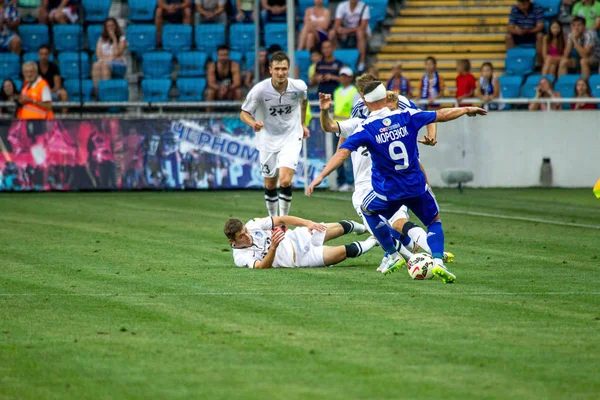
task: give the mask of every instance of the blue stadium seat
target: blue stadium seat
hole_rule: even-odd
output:
[[[501,97],[506,98],[520,98],[520,89],[523,78],[520,76],[500,76],[499,79],[501,93]]]
[[[311,64],[310,57],[310,52],[307,50],[297,50],[295,53],[295,62],[299,70],[299,74],[298,78],[301,79],[308,85],[308,70]]]
[[[98,95],[99,101],[106,102],[125,102],[129,100],[129,91],[127,81],[124,79],[112,79],[110,80],[105,80],[98,82]]]
[[[24,24],[19,27],[19,35],[22,41],[22,50],[25,52],[33,51],[37,51],[41,45],[48,45],[50,41],[48,26],[41,24],[34,24],[30,25]]]
[[[254,47],[255,35],[254,24],[244,23],[238,23],[236,24],[232,24],[230,28],[229,41],[230,46],[232,50],[243,51]]]
[[[69,96],[69,101],[78,101],[76,102],[85,101],[91,101],[91,97],[93,88],[93,84],[92,80],[87,79],[83,80],[75,79],[70,80],[65,80],[63,83],[63,87],[67,92]]]
[[[521,48],[514,48],[507,51],[505,62],[505,70],[507,75],[525,76],[533,72],[535,66],[536,48],[531,49]]]
[[[274,44],[280,45],[284,51],[287,51],[287,47],[288,45],[287,41],[288,33],[287,24],[283,23],[267,23],[264,28],[264,41],[267,48]]]
[[[205,76],[205,66],[207,61],[207,57],[206,53],[198,51],[179,52],[176,57],[180,67],[180,69],[178,73],[178,77],[196,77]]]
[[[596,74],[598,75],[592,75],[589,79],[589,83],[592,95],[592,96],[596,97],[600,97],[600,74]]]
[[[353,70],[353,72],[356,72],[356,69],[359,58],[360,52],[356,49],[339,49],[334,51],[334,57],[342,62]]]
[[[237,51],[230,51],[229,54],[230,60],[237,62],[240,66],[241,69],[243,69],[242,60],[243,56],[241,52]],[[217,51],[213,52],[211,56],[211,60],[216,62],[217,60]]]
[[[311,7],[314,7],[314,0],[298,0],[297,5],[297,15],[303,20],[306,10]],[[324,0],[323,4],[326,9],[328,6],[328,0]]]
[[[140,55],[146,52],[151,51],[156,49],[156,30],[155,25],[149,24],[141,24],[137,25],[132,25],[128,26],[126,36],[128,43],[128,47],[131,52]]]
[[[172,83],[170,79],[144,79],[142,82],[142,88],[143,94],[142,101],[151,102],[169,102],[168,94]]]
[[[174,54],[184,51],[190,50],[192,45],[192,28],[190,25],[176,24],[168,24],[163,27],[162,36],[163,49]]]
[[[93,25],[89,25],[87,28],[87,39],[88,47],[91,51],[95,53],[96,48],[98,41],[100,38],[102,33],[103,27],[104,26],[100,24],[97,24]]]
[[[195,26],[195,41],[197,49],[210,53],[214,51],[217,47],[226,43],[225,28],[223,25],[217,24],[204,24]],[[233,24],[231,30],[235,26],[240,24]]]
[[[388,0],[366,0],[364,1],[369,7],[370,14],[369,25],[373,31],[380,23],[384,21],[387,15],[387,10]]]
[[[172,54],[164,51],[159,51],[155,52],[147,52],[142,55],[142,71],[145,79],[152,78],[169,78],[173,69]]]
[[[21,64],[18,55],[11,53],[0,53],[0,78],[4,79],[7,78],[18,78],[21,73]]]
[[[19,79],[13,79],[14,85],[15,83],[16,91],[19,92],[21,91],[23,86],[23,82]]]
[[[581,78],[581,75],[575,74],[567,74],[559,77],[554,86],[554,90],[560,93],[563,98],[570,97],[575,97],[575,86],[578,79]]]
[[[36,64],[39,60],[38,53],[37,51],[30,51],[32,52],[23,53],[22,57],[23,63],[26,62],[36,62]],[[53,53],[50,53],[49,60],[53,63],[55,59]]]
[[[206,85],[206,78],[181,78],[177,79],[176,83],[179,93],[178,101],[204,101],[204,92]]]
[[[108,18],[109,12],[111,6],[112,0],[82,0],[82,5],[84,9],[85,13],[85,22],[104,22]]]
[[[62,24],[53,26],[53,41],[55,49],[59,52],[68,51],[78,51],[83,49],[83,31],[81,25],[74,25]]]
[[[128,4],[130,12],[129,20],[134,21],[154,21],[155,17],[155,11],[157,4],[157,0],[128,0]]]
[[[58,64],[61,74],[64,80],[71,79],[89,78],[90,74],[90,63],[88,54],[84,52],[65,52],[58,55]]]
[[[544,10],[544,17],[547,19],[551,19],[557,17],[560,11],[561,0],[534,0],[534,2],[540,5]]]
[[[542,77],[546,77],[553,83],[555,79],[553,75],[544,75],[546,76],[536,74],[528,76],[528,77],[523,85],[522,90],[522,97],[530,98],[534,98],[536,94],[536,88],[539,82]]]
[[[255,53],[254,51],[249,51],[244,54],[244,62],[242,68],[245,71],[254,71]]]

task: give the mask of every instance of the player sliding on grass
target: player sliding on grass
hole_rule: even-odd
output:
[[[366,231],[365,226],[352,221],[341,221],[337,223],[322,224],[292,216],[283,216],[254,219],[245,224],[240,219],[230,219],[225,223],[224,232],[232,247],[235,266],[259,269],[286,267],[322,267],[337,264],[348,258],[358,257],[377,245],[377,241],[372,236],[363,241],[357,241],[344,246],[323,246],[325,242],[353,232],[361,234]],[[285,230],[285,224],[299,227],[293,230]]]
[[[447,122],[465,115],[474,116],[487,114],[486,110],[476,107],[449,108],[436,111],[422,111],[413,109],[390,111],[387,107],[387,94],[384,86],[379,82],[369,82],[364,89],[364,97],[371,114],[342,145],[329,161],[322,172],[310,185],[306,193],[310,195],[323,180],[327,176],[347,159],[351,152],[356,151],[362,146],[366,147],[371,155],[372,165],[372,192],[367,195],[362,203],[361,210],[371,230],[390,257],[384,273],[396,270],[403,266],[406,262],[397,251],[388,226],[382,221],[381,216],[387,220],[398,230],[398,216],[405,216],[401,208],[405,204],[428,228],[427,241],[434,257],[433,273],[447,283],[453,283],[457,278],[446,269],[442,260],[444,249],[444,236],[437,203],[419,166],[417,144],[418,132],[420,128],[433,122]]]

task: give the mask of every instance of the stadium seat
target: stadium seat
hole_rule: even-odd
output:
[[[243,69],[242,60],[243,56],[241,52],[237,51],[230,51],[229,53],[230,60],[237,62],[240,66],[240,69]],[[217,61],[217,51],[213,52],[211,56],[211,60],[215,62]]]
[[[226,43],[225,28],[223,25],[217,24],[204,24],[195,26],[195,41],[197,49],[205,52],[210,53],[217,49],[217,47]],[[233,24],[231,30],[235,26],[240,24]]]
[[[385,20],[387,13],[388,0],[365,0],[365,2],[369,7],[370,14],[369,25],[373,31],[379,24]]]
[[[19,79],[13,79],[13,81],[15,85],[17,92],[19,92],[21,91],[23,86],[23,82]]]
[[[145,79],[152,78],[169,78],[173,69],[172,54],[164,51],[159,51],[155,52],[147,52],[142,55],[142,71]]]
[[[176,80],[176,84],[179,94],[178,101],[204,101],[204,92],[206,85],[206,78],[181,78]]]
[[[74,25],[62,24],[53,26],[53,43],[56,51],[60,52],[67,51],[78,51],[83,49],[83,31],[81,25]]]
[[[500,76],[499,80],[502,98],[520,98],[520,89],[523,78],[520,76]]]
[[[525,76],[533,72],[535,65],[536,50],[534,49],[514,48],[507,51],[505,62],[505,70],[507,75]]]
[[[90,75],[90,63],[88,54],[84,52],[65,52],[58,55],[58,64],[62,78],[66,80],[73,79],[88,78]]]
[[[21,66],[19,56],[15,54],[11,53],[0,53],[0,78],[4,79],[7,78],[18,78],[21,73]]]
[[[255,57],[255,52],[253,51],[249,51],[244,54],[244,62],[242,68],[245,71],[253,71],[254,69]]]
[[[154,21],[155,17],[155,11],[157,4],[157,0],[128,0],[128,4],[130,13],[129,16],[129,20],[138,22],[143,21]]]
[[[600,74],[596,74],[598,75],[592,75],[589,79],[589,83],[592,95],[592,96],[596,97],[600,97]]]
[[[22,57],[23,63],[26,62],[36,62],[36,64],[39,60],[38,53],[37,51],[30,51],[32,52],[23,53]],[[55,59],[53,53],[50,53],[49,57],[49,61],[54,62]]]
[[[207,61],[207,57],[206,53],[198,51],[179,52],[176,57],[179,64],[180,69],[178,73],[178,77],[198,77],[205,76],[205,66]]]
[[[143,94],[142,101],[151,102],[169,102],[168,94],[172,83],[170,79],[144,79],[142,82],[142,88]]]
[[[156,29],[154,25],[150,24],[141,24],[137,25],[131,25],[127,27],[126,39],[127,37],[129,51],[138,55],[140,55],[146,52],[151,51],[156,49]]]
[[[36,24],[28,25],[24,24],[19,27],[19,35],[22,41],[22,50],[25,52],[33,51],[37,51],[41,45],[48,45],[50,41],[48,26],[41,24]]]
[[[534,3],[538,4],[543,8],[544,12],[544,17],[547,19],[551,19],[557,17],[560,11],[561,0],[534,0]]]
[[[536,94],[536,88],[539,82],[542,77],[546,77],[553,83],[555,79],[553,75],[543,75],[535,74],[528,77],[523,85],[522,90],[522,97],[530,98],[534,98]]]
[[[334,57],[342,62],[353,70],[355,73],[360,53],[357,49],[339,49],[334,51]]]
[[[254,24],[242,23],[238,23],[236,24],[232,24],[230,28],[229,40],[231,49],[238,51],[243,51],[254,47],[255,35]]]
[[[287,51],[287,47],[288,45],[287,41],[288,33],[287,24],[283,23],[267,23],[264,28],[264,41],[267,48],[275,44],[280,45],[284,51]]]
[[[105,80],[98,82],[98,95],[99,101],[106,102],[124,102],[128,101],[129,93],[128,85],[126,79],[111,79],[109,80]]]
[[[581,75],[575,74],[567,74],[559,77],[554,86],[554,90],[560,93],[562,97],[575,97],[575,86],[578,79],[581,78]]]
[[[102,33],[103,27],[103,25],[97,24],[93,25],[89,25],[87,28],[87,39],[88,47],[91,51],[95,53],[95,51],[98,41],[100,38]]]
[[[311,64],[310,57],[310,52],[307,50],[297,50],[295,53],[295,62],[299,70],[299,74],[298,78],[301,79],[308,85],[308,70]]]
[[[192,28],[190,25],[176,24],[168,24],[163,27],[162,36],[163,48],[165,51],[169,51],[174,54],[184,51],[190,50],[192,45]]]
[[[85,22],[104,22],[108,18],[109,12],[111,5],[112,0],[83,0],[81,2],[85,12]]]
[[[92,80],[87,79],[83,80],[75,79],[70,80],[65,80],[63,84],[64,89],[66,90],[69,96],[69,101],[74,101],[78,102],[83,101],[91,101],[91,97],[93,88],[93,84]]]

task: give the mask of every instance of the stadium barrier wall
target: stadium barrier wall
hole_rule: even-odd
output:
[[[98,190],[185,189],[223,189],[262,188],[263,184],[254,131],[236,118],[216,118],[194,119],[178,118],[174,119],[125,119],[0,121],[0,191]],[[308,141],[307,164],[301,156],[293,185],[302,188],[306,168],[309,181],[318,175],[326,161],[324,135],[318,135]],[[318,130],[318,120],[312,120],[310,130]]]

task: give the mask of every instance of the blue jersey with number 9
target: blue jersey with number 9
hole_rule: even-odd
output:
[[[391,111],[385,108],[374,112],[367,118],[340,147],[354,152],[361,146],[367,147],[371,155],[372,163],[372,184],[374,192],[384,200],[393,201],[419,196],[426,190],[426,179],[419,166],[417,142],[418,132],[422,127],[435,121],[437,112],[411,109]]]

